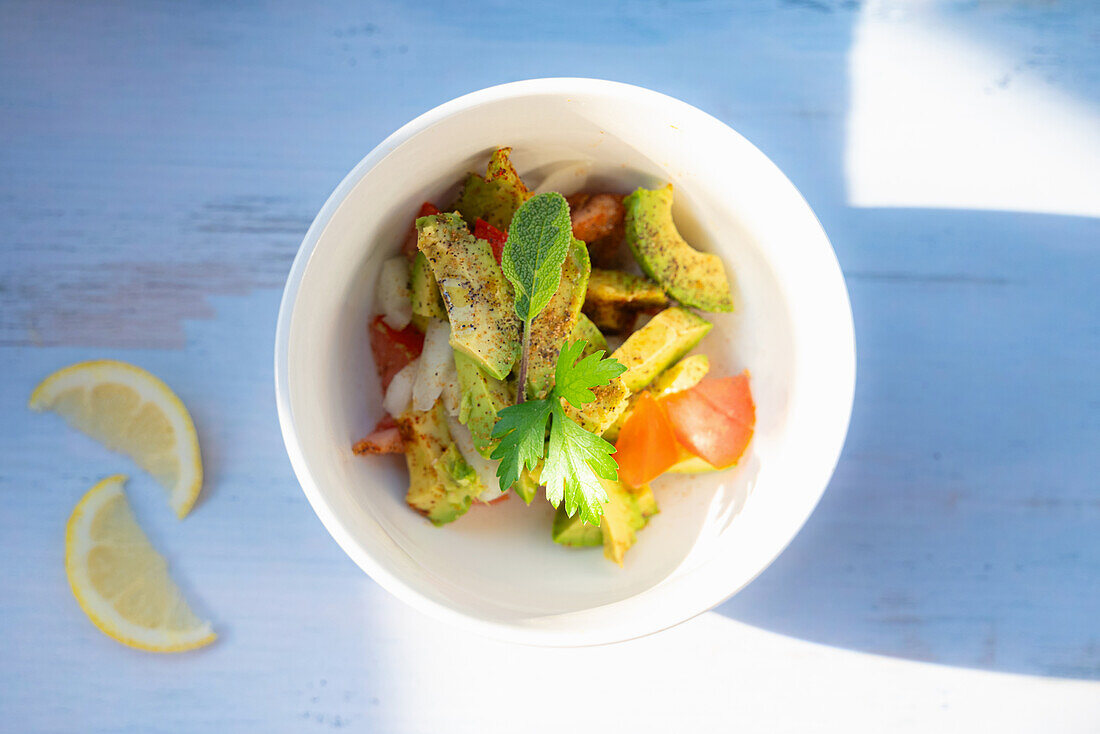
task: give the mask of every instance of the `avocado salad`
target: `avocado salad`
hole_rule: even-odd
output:
[[[661,475],[717,471],[737,464],[752,438],[756,414],[747,374],[714,377],[706,353],[692,353],[713,326],[700,312],[730,312],[735,304],[721,259],[695,249],[679,234],[672,217],[673,185],[621,194],[531,192],[510,162],[510,147],[491,154],[486,175],[470,173],[447,211],[423,203],[398,255],[382,263],[376,291],[378,309],[369,326],[372,354],[381,381],[386,418],[352,448],[356,454],[404,453],[409,475],[408,505],[439,527],[456,520],[475,503],[494,504],[514,494],[529,506],[540,493],[557,509],[548,534],[555,543],[574,548],[602,546],[606,557],[618,564],[659,507],[651,482]]]

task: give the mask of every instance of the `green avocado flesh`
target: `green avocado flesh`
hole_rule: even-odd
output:
[[[589,279],[583,311],[599,329],[612,333],[621,333],[630,329],[639,311],[666,307],[669,301],[662,288],[649,279],[619,271],[593,269]]]
[[[670,295],[682,304],[706,311],[725,312],[734,310],[731,290],[722,262],[716,255],[699,252],[689,245],[678,232],[672,217],[673,188],[670,184],[662,188],[653,190],[639,189],[624,199],[625,214],[625,239],[639,265],[654,280]]]
[[[511,148],[506,147],[496,150],[491,156],[486,177],[470,173],[454,207],[471,227],[479,218],[502,231],[507,231],[515,212],[530,194],[510,161]]]
[[[463,459],[448,430],[443,402],[439,399],[429,411],[408,411],[397,419],[398,427],[405,445],[405,455],[410,477],[410,484],[406,499],[409,505],[426,516],[433,524],[440,525],[453,521],[466,512],[472,500],[486,490],[473,468]]]
[[[586,345],[582,352],[582,358],[598,351],[607,351],[607,342],[604,336],[592,321],[581,312],[569,338],[570,343],[580,340],[586,341]]]
[[[499,441],[491,437],[491,432],[497,420],[497,415],[500,410],[514,402],[514,393],[505,381],[494,378],[481,368],[478,363],[464,353],[455,351],[454,356],[461,396],[458,421],[467,426],[472,436],[476,450],[485,458],[489,458]]]
[[[643,512],[637,497],[622,482],[612,482],[600,479],[610,499],[605,505],[600,527],[602,536],[605,557],[621,566],[626,552],[636,541],[636,531],[646,526],[647,516]],[[653,501],[651,514],[657,510]],[[653,494],[649,491],[649,501]]]
[[[557,290],[546,307],[532,320],[531,329],[527,379],[527,397],[541,397],[552,387],[556,363],[561,347],[567,341],[577,325],[589,278],[590,264],[587,247],[583,242],[575,239],[562,265],[562,276]]]
[[[582,522],[579,512],[570,518],[566,513],[564,503],[557,508],[552,528],[552,537],[555,542],[570,547],[585,547],[604,546],[604,556],[621,566],[626,552],[636,541],[636,532],[647,524],[648,518],[659,511],[655,498],[648,484],[632,491],[623,483],[600,480],[608,495],[608,502],[604,504],[604,511],[599,527]]]
[[[607,385],[599,386],[592,389],[594,400],[578,409],[568,402],[563,401],[563,407],[566,415],[590,432],[601,435],[610,427],[627,407],[630,391],[619,376],[615,378]]]
[[[455,351],[466,353],[493,377],[505,380],[520,353],[520,323],[515,315],[512,291],[492,253],[491,247],[487,241],[472,237],[459,214],[438,214],[420,218],[416,222],[418,233],[417,247],[427,259],[441,291],[451,326],[450,342]]]
[[[621,378],[629,392],[634,393],[647,386],[653,379],[697,345],[712,327],[710,323],[688,310],[677,307],[670,307],[655,316],[641,328],[629,336],[611,356],[628,368]]]
[[[421,331],[425,331],[429,319],[434,318],[443,319],[447,318],[445,306],[434,275],[426,256],[422,252],[418,252],[413,264],[410,280],[410,295],[414,325]]]
[[[570,517],[566,513],[564,501],[557,509],[552,526],[552,537],[554,542],[571,547],[591,547],[603,545],[603,536],[600,526],[587,524],[582,520],[579,512]]]

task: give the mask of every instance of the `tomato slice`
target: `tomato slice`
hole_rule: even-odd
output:
[[[414,220],[410,227],[402,244],[402,252],[410,262],[415,258],[418,251],[417,244],[417,232]],[[424,202],[420,208],[416,218],[438,214],[442,212],[433,204],[429,202]]]
[[[379,422],[371,433],[353,445],[353,452],[358,455],[373,454],[403,453],[405,449],[403,439],[395,421],[388,414]]]
[[[755,408],[749,384],[749,375],[747,371],[734,377],[704,379],[692,388],[665,396],[661,400],[676,438],[687,450],[719,469],[735,465],[744,453],[752,437],[755,423]]]
[[[411,325],[399,331],[393,329],[386,324],[382,315],[374,319],[369,330],[372,355],[382,383],[383,391],[387,388],[394,375],[410,362],[419,356],[423,348],[424,336]]]
[[[652,480],[689,455],[677,440],[662,404],[648,393],[642,393],[637,401],[631,414],[621,429],[616,445],[615,459],[618,463],[620,478],[630,486],[637,487]]]
[[[486,240],[490,243],[494,257],[500,265],[501,262],[503,250],[507,237],[507,232],[502,232],[482,219],[478,218],[475,223],[474,232],[475,237]]]

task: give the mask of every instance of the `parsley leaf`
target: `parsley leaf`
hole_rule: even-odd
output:
[[[545,486],[547,499],[556,507],[564,500],[567,514],[572,517],[579,510],[584,521],[598,526],[608,496],[600,480],[617,481],[617,465],[612,457],[615,448],[601,437],[586,430],[566,414],[562,406],[562,398],[577,408],[593,400],[592,388],[607,384],[627,369],[615,359],[603,359],[603,350],[578,360],[587,343],[583,340],[564,345],[559,354],[555,374],[555,385],[544,399],[532,400],[502,409],[492,435],[502,440],[491,457],[501,461],[496,472],[502,487],[512,487],[523,468],[534,469],[546,453],[540,480]],[[550,433],[548,446],[546,440],[546,426],[549,419]]]
[[[558,395],[579,409],[585,404],[592,402],[595,398],[591,388],[608,385],[611,380],[625,372],[627,368],[615,359],[603,359],[604,351],[600,350],[577,361],[587,344],[583,339],[571,344],[565,344],[559,352],[555,373],[555,389]]]
[[[490,457],[499,461],[497,473],[502,489],[510,488],[518,479],[523,468],[534,469],[544,455],[546,426],[552,408],[548,400],[537,400],[506,407],[498,412],[498,420],[490,435],[501,440]]]
[[[587,431],[564,414],[560,401],[555,400],[551,406],[552,420],[547,457],[540,478],[545,487],[548,501],[556,508],[564,498],[567,515],[572,516],[579,510],[583,522],[598,526],[603,512],[603,505],[609,498],[599,479],[617,480],[617,464],[611,456],[616,449],[601,437]]]
[[[502,256],[502,270],[515,289],[515,307],[518,318],[527,324],[546,307],[556,291],[561,277],[562,266],[572,239],[572,229],[568,204],[562,196],[554,191],[533,196],[517,209],[512,219]]]

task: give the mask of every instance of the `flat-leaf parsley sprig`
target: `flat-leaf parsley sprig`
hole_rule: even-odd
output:
[[[562,404],[563,399],[578,409],[595,399],[592,388],[604,386],[627,370],[615,359],[605,359],[603,350],[581,357],[587,343],[583,340],[562,346],[556,365],[554,386],[543,399],[524,401],[532,320],[547,306],[560,284],[562,267],[572,236],[568,204],[559,193],[545,193],[530,198],[514,213],[502,259],[503,272],[515,288],[515,310],[524,327],[517,387],[517,404],[500,410],[491,435],[501,441],[491,456],[499,461],[497,472],[501,487],[512,488],[525,468],[532,471],[543,461],[540,482],[545,486],[547,499],[557,508],[564,499],[568,516],[578,513],[585,522],[598,526],[607,494],[599,480],[617,481],[617,466],[612,456],[616,449],[601,437],[588,431],[565,414]],[[550,424],[548,443],[545,435]]]
[[[501,439],[491,458],[500,460],[497,471],[501,487],[512,487],[523,468],[533,470],[546,455],[539,482],[545,486],[547,499],[556,508],[564,498],[567,515],[572,516],[579,510],[584,521],[598,526],[607,495],[599,479],[617,481],[617,465],[612,457],[615,447],[599,436],[586,430],[566,414],[560,400],[564,399],[578,409],[595,399],[592,388],[606,385],[625,371],[626,367],[614,359],[604,359],[602,350],[577,360],[588,342],[582,340],[563,346],[559,354],[555,374],[555,385],[545,397],[506,407],[500,411],[491,436]],[[546,428],[550,421],[549,443],[546,442]]]

